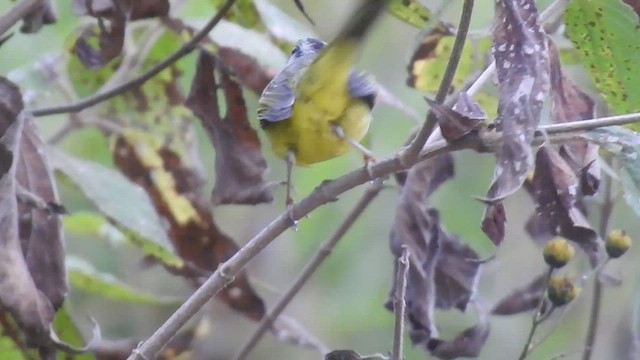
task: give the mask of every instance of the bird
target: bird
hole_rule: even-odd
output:
[[[364,0],[334,40],[328,44],[321,40],[310,38],[299,40],[293,48],[285,66],[264,89],[258,103],[257,116],[261,127],[265,132],[275,155],[287,162],[287,186],[286,203],[288,207],[294,203],[291,194],[291,174],[294,165],[306,166],[335,158],[354,148],[362,152],[367,163],[375,161],[372,153],[359,143],[367,133],[372,117],[371,113],[376,101],[377,85],[373,76],[366,72],[354,69],[365,37],[390,0]]]

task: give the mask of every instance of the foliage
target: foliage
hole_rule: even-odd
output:
[[[330,359],[507,358],[571,351],[570,342],[581,341],[582,329],[561,316],[588,294],[586,281],[596,282],[583,358],[623,358],[622,352],[633,353],[640,339],[631,316],[621,316],[630,350],[619,351],[594,338],[610,335],[597,330],[600,307],[628,313],[632,300],[602,301],[602,290],[634,286],[605,273],[605,269],[619,265],[633,273],[635,219],[640,213],[640,137],[637,133],[640,61],[637,0],[593,0],[555,1],[541,13],[533,0],[495,0],[495,9],[465,0],[463,9],[436,9],[433,1],[399,0],[356,1],[353,7],[337,2],[250,0],[216,0],[212,2],[76,0],[59,4],[22,1],[3,5],[0,20],[0,58],[19,57],[21,68],[0,65],[0,293],[0,352],[2,359],[45,359],[206,358],[230,358],[244,339],[249,338],[237,358],[249,355],[267,329],[280,344],[254,351],[255,358],[308,358],[310,349]],[[328,143],[352,145],[365,155],[366,166],[354,165],[350,155],[307,168],[293,168],[295,205],[282,206],[282,162],[270,153],[256,118],[257,104],[285,117],[273,120],[277,126],[290,126],[283,136],[296,145],[303,131],[319,150]],[[345,136],[342,120],[370,110],[377,101],[365,148]],[[329,237],[277,302],[272,291],[291,281],[309,249],[310,237]],[[316,37],[328,28],[342,29],[327,46],[310,51],[294,46],[299,39]],[[535,340],[544,325],[551,331],[558,325],[573,329],[536,348]],[[310,330],[280,313],[295,297],[303,310],[291,310]],[[330,264],[306,293],[299,291],[325,260]],[[413,131],[395,117],[428,119]],[[525,313],[533,316],[524,326],[502,321]],[[346,11],[344,25],[335,24],[325,12]],[[359,202],[344,193],[369,182]],[[341,74],[320,74],[322,69],[345,69],[345,83],[334,84]],[[481,157],[494,173],[471,173]],[[97,319],[90,337],[82,320],[86,314]],[[268,244],[291,227],[286,234],[297,242]],[[299,102],[315,109],[313,116],[301,118]],[[168,315],[161,311],[175,312],[161,331],[149,334]],[[220,304],[193,316],[213,296]],[[334,248],[343,237],[367,240]],[[328,125],[318,121],[332,116],[333,106],[343,109]],[[482,203],[484,214],[474,212],[472,195]],[[505,336],[515,338],[518,347],[505,348]],[[449,94],[445,102],[431,100],[437,92]],[[411,99],[414,94],[424,95],[428,107]],[[470,36],[460,37],[470,25],[471,8],[474,20]],[[397,148],[387,159],[372,155]],[[274,102],[260,97],[267,85]],[[404,333],[414,348],[402,350]],[[376,14],[386,10],[388,20],[376,21]],[[237,316],[250,320],[250,326],[235,323]],[[479,226],[467,222],[468,217],[482,218]],[[382,192],[384,182],[399,193]],[[462,192],[467,203],[451,202]],[[383,289],[393,278],[386,302]],[[375,83],[361,68],[378,75]],[[485,197],[476,193],[489,182]],[[597,112],[617,115],[597,119]],[[460,22],[446,14],[462,14]],[[417,149],[418,159],[406,155]]]

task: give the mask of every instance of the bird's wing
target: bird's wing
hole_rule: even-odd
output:
[[[284,71],[274,77],[265,89],[260,97],[258,111],[258,118],[262,127],[271,122],[275,122],[287,119],[292,116],[292,110],[295,99],[295,93],[291,85],[289,74]]]
[[[368,103],[370,107],[373,107],[375,100],[377,92],[377,85],[373,76],[363,71],[353,70],[350,74],[348,81],[349,92],[352,97],[365,99],[364,100]]]

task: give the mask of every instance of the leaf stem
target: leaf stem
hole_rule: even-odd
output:
[[[32,114],[34,117],[65,113],[70,113],[78,112],[86,108],[97,104],[143,84],[174,63],[197,48],[197,44],[208,35],[208,34],[224,17],[237,0],[227,0],[212,19],[190,40],[183,45],[176,51],[144,73],[130,80],[105,91],[103,91],[74,103],[67,105],[32,110]]]
[[[382,189],[386,178],[377,178],[368,188],[331,237],[324,243],[319,248],[289,288],[270,312],[263,317],[255,331],[236,356],[234,360],[242,360],[246,358],[259,342],[262,337],[293,299],[324,261],[331,253],[334,248],[364,211],[372,202]]]
[[[594,276],[594,284],[587,336],[586,335],[584,350],[582,360],[590,360],[592,356],[597,333],[601,307],[603,289],[599,276]],[[610,176],[606,175],[603,178],[604,186],[602,203],[600,209],[600,215],[599,234],[602,239],[606,238],[609,221],[611,217],[612,211],[615,204],[612,190],[613,186],[613,181]],[[607,153],[605,160],[608,165],[612,166],[613,160],[611,156]]]
[[[532,324],[527,340],[520,355],[518,359],[521,360],[525,359],[528,356],[535,332],[539,324],[543,322],[547,317],[542,314],[542,309],[545,302],[545,296],[549,285],[549,281],[553,272],[553,267],[549,267],[546,276],[544,280],[544,284],[543,288],[541,292],[540,300],[536,309],[533,315]]]
[[[401,360],[404,358],[403,351],[403,339],[406,304],[405,297],[406,299],[407,277],[410,264],[409,260],[410,252],[408,246],[403,245],[403,250],[402,255],[397,259],[396,291],[394,305],[394,315],[395,319],[394,326],[394,331],[391,360]]]
[[[451,87],[456,71],[458,67],[467,36],[473,11],[474,0],[465,0],[464,2],[459,25],[454,42],[448,63],[438,89],[435,99],[436,102],[441,103],[444,101]],[[403,164],[408,164],[415,163],[420,152],[437,125],[437,116],[430,108],[424,123],[413,140],[401,154],[400,158]]]

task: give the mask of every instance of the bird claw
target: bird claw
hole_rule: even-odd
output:
[[[372,167],[377,163],[377,159],[374,156],[366,154],[363,156],[365,164],[365,169],[368,175],[370,180],[374,180],[375,178]]]

